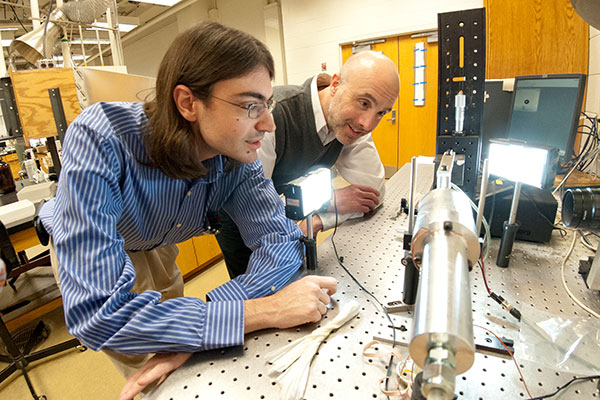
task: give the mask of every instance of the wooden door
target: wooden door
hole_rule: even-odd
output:
[[[437,120],[438,54],[438,42],[428,43],[426,37],[412,38],[408,35],[398,37],[399,57],[399,73],[401,81],[401,89],[399,99],[399,144],[398,167],[401,167],[410,161],[412,157],[421,155],[426,156],[435,156]],[[425,50],[425,102],[423,106],[414,106],[414,61],[415,45],[423,41]]]
[[[386,177],[390,177],[398,168],[398,148],[399,144],[398,131],[398,99],[396,101],[391,112],[387,114],[372,133],[373,139],[386,172]],[[397,38],[387,38],[379,43],[375,43],[370,46],[371,50],[381,52],[388,57],[398,66],[398,42]],[[352,54],[352,44],[342,45],[342,59],[344,63]],[[396,119],[392,121],[392,113],[396,113]]]
[[[214,235],[204,235],[202,236],[194,237],[186,241],[176,244],[179,248],[180,252],[176,260],[178,266],[184,278],[194,274],[203,268],[211,264],[222,257],[222,253]]]

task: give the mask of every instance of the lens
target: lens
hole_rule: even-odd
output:
[[[563,196],[561,216],[564,226],[576,228],[600,228],[600,188],[580,188],[576,189],[568,189]]]

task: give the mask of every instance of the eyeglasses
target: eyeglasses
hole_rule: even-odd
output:
[[[270,99],[265,103],[251,103],[246,105],[242,105],[231,102],[211,94],[209,96],[222,101],[231,105],[247,110],[248,114],[248,118],[253,119],[257,119],[262,115],[265,110],[272,112],[276,104],[276,100]]]

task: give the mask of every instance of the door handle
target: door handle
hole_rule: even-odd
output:
[[[393,125],[394,124],[396,123],[396,110],[395,109],[391,110],[391,118],[386,119],[386,121],[391,121]]]

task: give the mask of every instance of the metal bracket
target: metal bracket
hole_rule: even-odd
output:
[[[384,307],[387,312],[389,313],[406,312],[411,311],[415,308],[414,307],[413,305],[408,305],[399,300],[397,301],[391,301],[387,303]]]
[[[23,133],[15,98],[12,83],[10,78],[0,78],[0,105],[5,124],[8,137],[2,139],[11,139],[23,136]]]
[[[438,113],[436,154],[440,154],[449,149],[465,156],[464,185],[457,183],[472,198],[475,193],[479,167],[481,124],[484,100],[485,66],[485,29],[486,19],[484,8],[438,14],[438,33],[439,37],[438,58],[439,75],[438,80]],[[461,131],[456,133],[457,120],[456,103],[460,97],[464,111]]]

